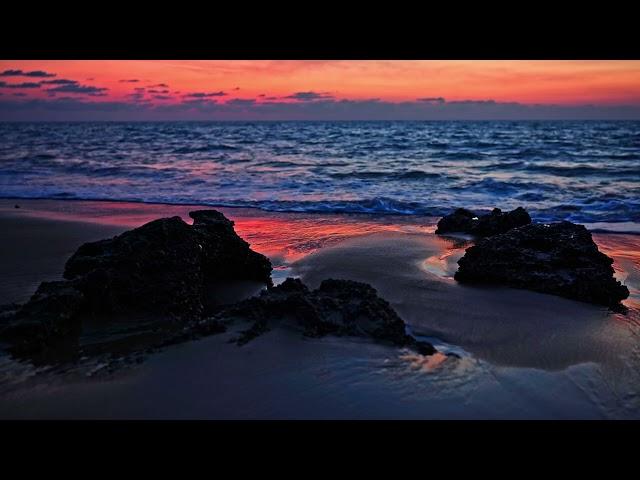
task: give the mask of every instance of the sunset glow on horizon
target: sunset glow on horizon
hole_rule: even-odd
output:
[[[149,118],[176,115],[180,118],[189,118],[189,108],[196,118],[249,118],[253,116],[269,118],[323,118],[317,106],[323,104],[342,105],[340,110],[335,109],[331,115],[348,118],[351,112],[359,111],[354,117],[366,117],[365,110],[373,117],[393,118],[394,105],[401,105],[399,116],[419,117],[427,104],[427,119],[453,104],[457,113],[461,112],[460,104],[485,108],[492,103],[503,105],[500,115],[510,115],[509,106],[553,106],[566,109],[577,107],[618,107],[640,109],[640,61],[441,61],[252,61],[118,60],[30,61],[0,61],[0,110],[23,111],[28,108],[64,111],[72,103],[89,112],[92,107],[118,109],[137,106]],[[5,111],[1,119],[12,119]]]

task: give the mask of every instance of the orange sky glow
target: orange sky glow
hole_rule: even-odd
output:
[[[39,70],[55,73],[57,78],[76,80],[81,84],[108,89],[105,96],[97,97],[92,101],[124,101],[138,88],[161,84],[168,85],[167,99],[148,98],[156,104],[177,102],[185,94],[200,92],[226,92],[221,102],[233,99],[256,99],[259,103],[269,96],[283,98],[296,92],[313,91],[339,99],[362,100],[376,98],[392,102],[414,101],[424,97],[442,97],[449,101],[474,100],[494,100],[498,102],[516,102],[528,104],[555,104],[564,105],[593,104],[608,105],[615,104],[640,105],[640,61],[632,61],[358,61],[150,61],[44,61],[30,60],[26,61],[0,61],[0,70],[19,69],[26,71]],[[47,96],[44,89],[24,89],[24,97],[43,98]],[[7,84],[27,81],[30,79],[2,77]],[[138,80],[138,82],[122,82],[122,80]]]

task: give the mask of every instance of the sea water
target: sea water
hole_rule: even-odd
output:
[[[569,220],[582,223],[640,224],[640,121],[571,121],[487,122],[276,122],[248,123],[226,122],[0,123],[0,197],[119,200],[254,207],[274,211],[376,213],[439,216],[458,206],[478,209],[526,207],[537,221]]]

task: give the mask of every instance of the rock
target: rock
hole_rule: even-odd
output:
[[[77,343],[77,338],[81,329],[81,325],[77,314],[80,310],[84,300],[83,294],[77,290],[72,282],[58,281],[56,282],[43,282],[31,298],[28,303],[15,309],[10,317],[5,318],[0,329],[0,337],[11,344],[10,352],[17,356],[31,355],[54,349],[63,350]]]
[[[469,210],[462,208],[457,208],[452,214],[446,215],[439,220],[435,233],[438,234],[454,232],[460,232],[469,233],[472,228],[477,221],[477,217],[475,213]]]
[[[234,223],[226,218],[222,213],[213,210],[190,211],[189,216],[194,219],[193,228],[201,236],[203,248],[203,273],[207,283],[219,281],[238,280],[252,280],[272,285],[271,274],[272,267],[270,261],[264,256],[250,249],[249,244],[237,235],[233,228]]]
[[[465,255],[458,261],[459,267],[454,278],[461,283],[486,284],[499,284],[517,288],[522,288],[616,308],[620,307],[620,302],[629,296],[629,290],[613,277],[612,259],[599,251],[588,230],[583,226],[564,221],[552,224],[532,224],[512,229],[505,233],[482,239],[466,250]]]
[[[152,314],[178,318],[195,318],[202,314],[201,292],[205,278],[203,273],[204,241],[194,229],[177,217],[158,219],[110,239],[83,244],[65,264],[64,279],[76,282],[86,299],[86,311],[100,315],[131,314],[136,317]]]
[[[19,348],[26,351],[40,346],[56,344],[58,337],[69,337],[81,330],[81,319],[100,317],[108,323],[116,317],[127,322],[152,321],[178,327],[186,322],[199,321],[204,314],[203,295],[206,284],[238,280],[259,281],[271,286],[271,265],[268,259],[250,249],[249,245],[235,233],[232,223],[219,212],[212,210],[202,210],[189,213],[194,220],[193,226],[186,223],[179,217],[164,218],[156,220],[112,238],[82,245],[65,264],[64,281],[43,283],[33,297],[7,322],[0,336],[16,346],[27,344],[29,348]]]
[[[198,319],[203,313],[202,298],[204,284],[234,280],[254,280],[270,284],[271,264],[267,258],[251,250],[248,243],[241,239],[233,229],[233,223],[218,211],[191,211],[190,216],[195,219],[193,226],[187,224],[179,217],[165,218],[153,221],[111,239],[82,245],[66,264],[64,274],[65,279],[76,281],[80,290],[86,295],[88,311],[103,313],[113,313],[122,312],[163,315],[178,319]]]
[[[521,206],[505,214],[498,208],[494,208],[491,214],[480,216],[477,223],[472,229],[470,233],[476,236],[489,236],[504,233],[514,228],[526,225],[531,223],[531,219],[528,213]]]
[[[504,233],[514,228],[532,223],[528,213],[521,206],[510,212],[504,213],[497,207],[489,214],[479,216],[469,210],[462,208],[457,209],[452,214],[444,216],[437,224],[436,234],[450,233],[454,232],[471,234],[480,237],[484,237]]]
[[[369,285],[354,281],[329,279],[322,282],[318,289],[311,291],[298,279],[287,278],[281,285],[267,289],[260,296],[249,299],[227,308],[219,314],[218,318],[233,319],[239,317],[255,321],[253,325],[237,342],[243,344],[270,329],[272,325],[283,322],[301,329],[306,336],[317,337],[328,335],[363,337],[398,346],[406,346],[414,349],[426,356],[436,351],[430,343],[418,341],[406,333],[406,326],[387,301],[379,297],[375,289]]]

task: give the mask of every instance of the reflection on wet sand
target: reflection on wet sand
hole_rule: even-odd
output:
[[[430,235],[418,235],[383,233],[349,240],[311,255],[294,264],[292,269],[311,286],[328,277],[341,278],[369,282],[389,301],[416,334],[435,337],[445,342],[460,346],[480,358],[497,365],[560,370],[580,363],[595,362],[617,371],[627,370],[637,344],[637,310],[632,307],[626,316],[611,313],[605,308],[530,291],[503,288],[462,286],[442,275],[424,269],[424,259],[440,258],[446,248],[446,240]]]
[[[409,353],[401,355],[400,359],[408,363],[411,368],[417,370],[427,373],[433,372],[442,366],[446,362],[449,357],[442,353],[438,352],[429,356],[425,356],[417,354]]]

